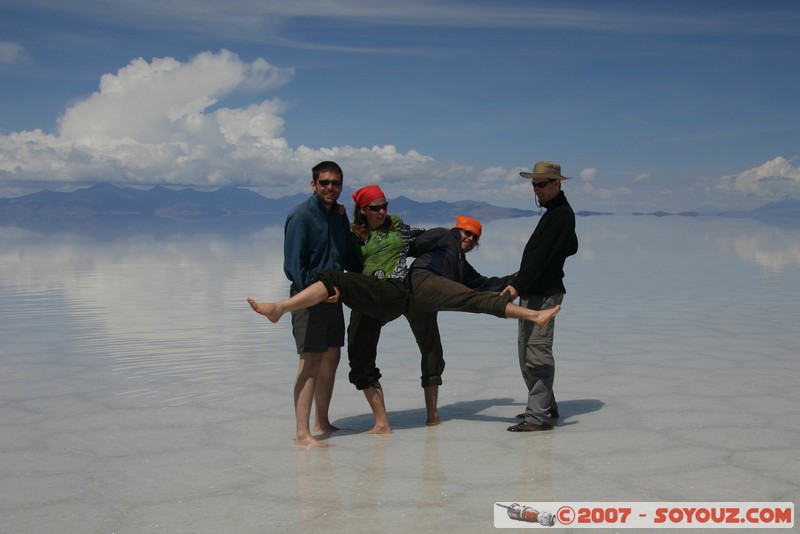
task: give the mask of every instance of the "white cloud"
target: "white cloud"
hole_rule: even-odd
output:
[[[38,130],[0,133],[0,196],[23,194],[57,182],[65,189],[97,182],[149,186],[156,184],[215,187],[238,184],[274,197],[307,190],[310,167],[322,159],[334,159],[344,167],[348,187],[380,182],[390,196],[405,195],[418,200],[484,200],[498,205],[529,206],[533,198],[529,181],[520,178],[518,172],[530,168],[478,167],[451,162],[441,162],[416,150],[399,151],[395,145],[313,147],[305,145],[291,146],[284,136],[286,104],[278,98],[264,98],[264,94],[291,82],[294,70],[272,66],[264,58],[248,62],[225,50],[215,53],[205,52],[183,62],[173,58],[135,59],[115,73],[102,75],[97,91],[68,108],[58,122],[58,130],[52,134]],[[790,160],[778,158],[754,169],[721,179],[718,186],[731,194],[796,195],[800,192],[800,173]],[[567,183],[570,198],[576,205],[599,210],[634,198],[632,188],[615,186],[612,179],[599,179],[596,167],[586,167]],[[652,192],[643,191],[651,177],[645,174],[635,177],[636,198],[652,200]]]
[[[281,85],[293,75],[292,70],[273,67],[260,60],[251,65],[244,63],[234,54],[224,51],[217,54],[203,52],[186,64],[171,58],[155,58],[150,63],[139,57],[115,74],[102,75],[99,90],[87,99],[72,106],[59,121],[60,138],[82,144],[89,144],[98,139],[127,139],[142,143],[186,142],[190,140],[212,142],[219,132],[208,110],[222,97],[241,87],[252,87],[264,90]]]
[[[776,198],[788,195],[800,195],[800,168],[793,166],[792,161],[779,156],[774,159],[766,162],[759,166],[731,176],[724,176],[719,180],[718,188],[725,191],[734,191],[766,198]]]
[[[258,93],[274,89],[288,82],[293,76],[293,70],[274,67],[261,58],[247,64],[234,54],[224,50],[218,53],[202,53],[184,63],[173,58],[136,59],[116,73],[103,75],[97,92],[70,107],[59,120],[58,132],[53,135],[37,130],[0,135],[0,177],[17,183],[29,181],[81,182],[104,181],[115,183],[149,185],[161,183],[203,186],[241,185],[284,188],[288,194],[307,184],[296,177],[308,175],[310,167],[322,159],[335,159],[345,166],[347,175],[368,183],[388,174],[402,181],[404,177],[427,175],[431,182],[445,179],[450,173],[427,156],[413,150],[401,154],[395,146],[310,148],[305,146],[291,148],[283,136],[285,104],[278,99],[266,100],[241,107],[224,107],[219,104],[233,94],[248,91]]]
[[[634,183],[647,183],[651,181],[652,177],[649,173],[643,173],[634,177],[633,180]]]

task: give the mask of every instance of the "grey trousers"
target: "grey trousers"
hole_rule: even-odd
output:
[[[543,425],[550,425],[552,416],[558,413],[557,405],[553,389],[555,370],[555,363],[553,353],[553,347],[555,319],[551,319],[544,329],[532,322],[520,320],[518,330],[518,350],[520,369],[528,391],[527,404],[525,412],[525,421]],[[536,296],[528,296],[520,298],[520,305],[529,309],[539,310],[553,307],[562,303],[564,294],[556,294],[548,297]]]

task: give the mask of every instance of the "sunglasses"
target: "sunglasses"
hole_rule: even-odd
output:
[[[318,180],[317,183],[319,186],[324,187],[332,186],[335,187],[341,187],[343,182],[341,181],[343,180]]]
[[[479,236],[473,232],[469,230],[465,229],[461,229],[463,233],[464,233],[466,237],[471,238],[476,242],[479,240]]]
[[[366,209],[373,212],[378,212],[382,210],[388,210],[388,203],[383,203],[385,204],[375,205],[369,205],[365,206],[365,210]]]
[[[533,187],[537,189],[544,188],[558,180],[553,179],[551,179],[546,181],[540,182],[532,182]]]

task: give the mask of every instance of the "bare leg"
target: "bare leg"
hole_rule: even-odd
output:
[[[388,421],[388,417],[384,401],[384,394],[379,384],[377,387],[368,387],[363,390],[365,396],[375,417],[375,426],[367,433],[374,434],[387,434],[392,432],[391,428]]]
[[[328,445],[317,440],[311,433],[309,425],[309,420],[316,382],[316,378],[318,374],[322,359],[320,353],[301,353],[300,360],[294,391],[294,397],[296,421],[296,435],[295,442],[297,446],[314,447],[327,447]]]
[[[432,426],[440,424],[440,418],[438,412],[438,385],[423,386],[427,414],[426,425],[428,426]]]
[[[539,326],[543,328],[560,310],[562,306],[556,305],[555,307],[538,311],[529,309],[510,302],[506,306],[505,313],[505,317],[525,320],[534,322]]]
[[[269,302],[257,302],[251,298],[246,299],[254,311],[268,318],[273,323],[277,323],[285,313],[307,308],[322,302],[328,299],[328,294],[327,289],[322,282],[316,282],[302,291],[287,299],[273,303]]]
[[[321,355],[321,362],[316,382],[316,386],[314,392],[314,402],[316,406],[314,432],[334,432],[340,429],[331,424],[328,413],[333,392],[336,373],[340,359],[340,347],[329,347],[327,351]]]

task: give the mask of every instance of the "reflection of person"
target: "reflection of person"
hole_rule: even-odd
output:
[[[463,286],[478,291],[500,292],[508,283],[511,276],[488,278],[479,274],[466,260],[465,255],[477,246],[482,232],[482,225],[476,219],[458,215],[455,228],[449,230],[442,228],[431,229],[416,238],[412,244],[410,254],[416,258],[411,267],[411,279],[412,294],[446,292],[457,300],[459,296],[470,293]],[[421,352],[421,384],[423,388],[427,415],[426,424],[433,425],[440,423],[438,411],[438,389],[441,384],[445,364],[438,323],[437,311],[424,306],[412,306],[406,316]],[[438,280],[442,277],[454,283],[444,285]]]
[[[291,282],[290,295],[301,292],[313,283],[313,277],[323,270],[339,270],[344,269],[350,232],[348,219],[337,203],[342,187],[343,173],[339,165],[331,161],[324,161],[313,167],[311,186],[313,195],[290,211],[286,219],[284,249],[284,272]],[[321,446],[320,442],[312,436],[309,421],[312,403],[316,406],[314,431],[329,432],[339,430],[331,424],[328,414],[341,347],[344,343],[344,320],[341,303],[320,303],[313,307],[296,311],[292,316],[293,333],[300,360],[294,391],[294,398],[297,430],[295,442],[299,445]]]
[[[575,215],[564,194],[561,190],[561,181],[569,178],[561,175],[561,166],[556,163],[543,161],[535,164],[532,173],[520,172],[521,176],[532,180],[532,184],[538,205],[546,209],[525,247],[518,274],[503,292],[514,298],[520,296],[520,305],[531,310],[541,310],[560,305],[566,291],[563,283],[565,259],[577,252],[578,242],[575,230]],[[554,321],[544,326],[519,321],[518,352],[520,367],[528,392],[526,411],[520,416],[525,420],[507,429],[516,432],[548,430],[552,428],[552,419],[558,417],[558,409],[553,390],[555,367],[553,352]]]
[[[370,275],[380,279],[405,280],[408,272],[406,260],[411,239],[423,231],[409,228],[398,215],[388,215],[388,201],[378,185],[368,185],[353,193],[355,207],[352,228],[360,247],[363,274]],[[349,381],[363,392],[375,417],[375,423],[369,433],[391,433],[386,410],[383,392],[380,382],[381,375],[376,363],[377,349],[382,327],[387,323],[353,308],[348,329],[348,357],[350,366]]]

